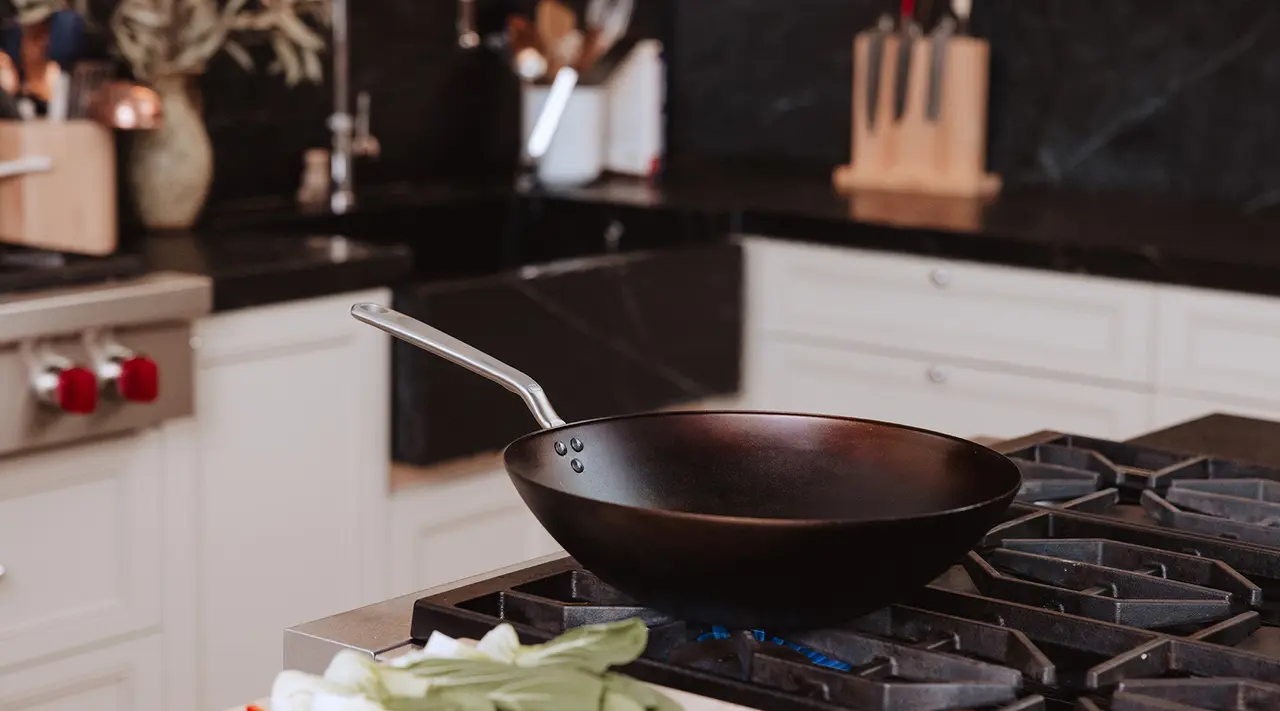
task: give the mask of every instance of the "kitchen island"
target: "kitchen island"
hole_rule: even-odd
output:
[[[1243,677],[1273,684],[1280,681],[1280,626],[1261,605],[1262,592],[1280,579],[1280,544],[1266,544],[1274,531],[1228,517],[1193,514],[1168,504],[1182,494],[1229,484],[1231,479],[1280,478],[1280,423],[1211,415],[1127,442],[1108,442],[1053,432],[1037,432],[996,446],[1022,466],[1027,486],[1005,521],[952,570],[901,603],[858,620],[827,645],[856,665],[901,654],[892,683],[874,674],[837,690],[853,699],[890,684],[909,699],[913,680],[960,680],[975,672],[1007,681],[1007,690],[986,689],[994,701],[977,705],[1011,711],[1041,710],[1046,699],[1070,702],[1092,695],[1105,695],[1120,681],[1134,694],[1163,693],[1142,683],[1158,676]],[[426,629],[467,637],[504,619],[517,625],[531,641],[553,635],[548,625],[574,608],[597,615],[634,613],[559,590],[589,590],[602,584],[561,553],[300,625],[285,631],[285,667],[321,674],[335,652],[346,647],[388,659],[411,648]],[[626,670],[639,678],[756,708],[807,710],[825,708],[768,680],[814,676],[821,683],[837,683],[832,671],[794,660],[777,661],[764,641],[751,642],[747,664],[764,664],[764,680],[734,681],[732,668],[714,667],[715,675],[691,674],[666,655],[715,642],[694,623],[670,622],[650,637],[650,653]],[[1063,559],[1067,568],[1119,585],[1111,596],[1094,596],[1067,581],[1042,580],[1035,568],[1024,571],[1031,583],[1001,573],[1031,551],[1031,558]],[[904,636],[915,642],[938,626],[950,636],[946,649],[995,667],[931,666],[916,658],[919,644],[896,647],[879,640]],[[1084,564],[1062,548],[1079,539],[1094,541],[1104,552],[1096,563]],[[1160,562],[1161,576],[1133,572],[1112,558],[1136,555]],[[1064,645],[1082,655],[1048,655],[1015,646]],[[1207,559],[1234,572],[1226,578],[1198,573]],[[1180,608],[1148,607],[1150,597],[1181,600]],[[1234,538],[1206,533],[1206,524],[1232,529]],[[1016,679],[1040,679],[1033,692]],[[1141,585],[1140,595],[1126,595],[1127,585]],[[1067,677],[1087,680],[1083,688],[1066,683]],[[864,708],[858,701],[834,708]],[[1264,684],[1258,694],[1280,691]],[[955,658],[945,653],[936,664]]]

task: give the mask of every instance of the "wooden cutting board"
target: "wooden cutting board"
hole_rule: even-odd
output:
[[[111,130],[95,122],[84,120],[55,121],[34,120],[30,121],[0,121],[0,162],[37,155],[52,159],[52,170],[0,179],[0,241],[32,248],[99,256],[114,253],[118,238],[115,145]]]

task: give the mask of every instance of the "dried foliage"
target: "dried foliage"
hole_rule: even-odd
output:
[[[274,55],[268,71],[281,74],[290,86],[305,81],[319,81],[324,74],[320,56],[326,46],[326,38],[315,29],[329,25],[329,0],[190,0],[119,0],[106,19],[115,50],[131,67],[138,79],[149,80],[162,76],[201,73],[210,59],[221,49],[248,71],[254,68],[252,47],[260,45],[268,47]],[[73,9],[93,23],[92,0],[73,0]],[[25,0],[31,2],[62,2],[58,0]]]
[[[13,16],[19,24],[24,26],[40,22],[54,12],[66,9],[67,6],[65,0],[10,0]],[[0,16],[5,15],[1,11]]]

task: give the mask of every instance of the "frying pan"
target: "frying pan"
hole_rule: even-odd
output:
[[[504,465],[523,500],[546,530],[579,564],[638,603],[682,619],[745,628],[794,631],[839,624],[883,606],[933,580],[970,549],[1000,518],[1022,484],[1018,468],[1002,455],[969,441],[910,427],[844,417],[762,412],[669,412],[604,418],[566,424],[555,412],[542,388],[529,376],[428,325],[375,304],[355,304],[353,317],[494,381],[520,396],[543,429],[513,441],[504,451]]]

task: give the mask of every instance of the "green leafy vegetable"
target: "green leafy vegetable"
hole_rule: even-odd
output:
[[[620,697],[634,701],[645,711],[682,711],[682,707],[677,703],[653,687],[621,674],[613,672],[608,672],[603,675],[606,697],[604,711],[613,711],[608,708],[608,699]]]
[[[336,654],[323,678],[292,672],[282,672],[273,688],[272,708],[281,711],[313,711],[313,704],[337,711],[681,711],[681,706],[652,687],[607,669],[636,660],[647,644],[647,629],[639,618],[625,621],[577,628],[541,645],[521,646],[514,628],[507,624],[499,625],[473,645],[436,633],[423,649],[384,664],[351,649]]]
[[[515,660],[516,665],[529,667],[565,664],[588,670],[597,674],[603,674],[609,667],[630,663],[642,654],[647,643],[647,628],[640,618],[632,618],[624,621],[579,627],[543,644],[520,648]]]

